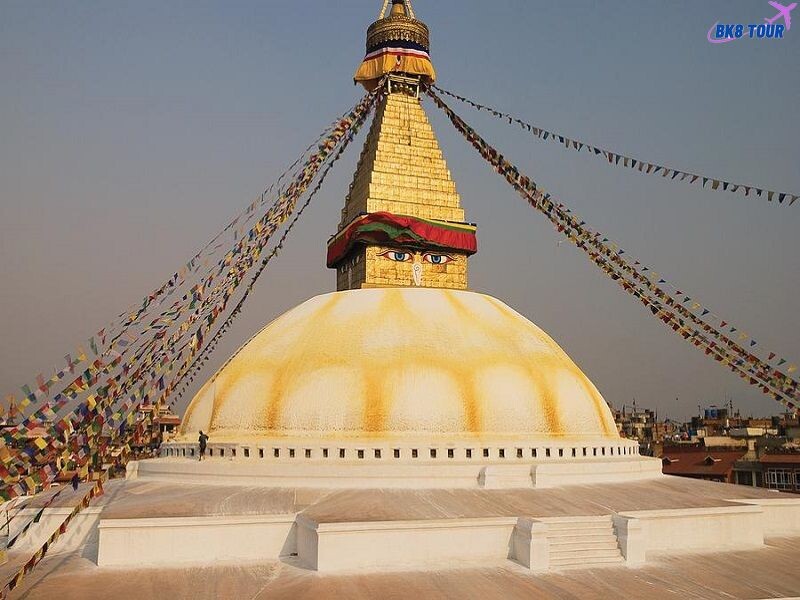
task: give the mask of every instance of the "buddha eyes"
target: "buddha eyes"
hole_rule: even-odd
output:
[[[454,260],[452,256],[445,254],[427,253],[423,255],[423,260],[431,264],[438,265],[446,264]]]
[[[428,264],[439,265],[447,264],[455,259],[450,255],[446,254],[432,253],[429,252],[422,255],[422,260]],[[393,250],[388,250],[379,254],[379,256],[384,257],[396,262],[410,262],[414,259],[412,253],[403,251]]]
[[[390,250],[390,251],[381,252],[380,256],[385,257],[391,260],[398,262],[409,262],[413,259],[411,253],[407,252],[398,251]]]

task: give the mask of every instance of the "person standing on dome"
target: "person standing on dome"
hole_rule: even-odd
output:
[[[199,460],[202,460],[204,457],[207,445],[208,436],[200,429],[199,436]]]

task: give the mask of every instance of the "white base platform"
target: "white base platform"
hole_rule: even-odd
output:
[[[535,461],[515,460],[467,463],[453,460],[423,461],[413,464],[384,461],[335,461],[331,462],[282,460],[278,461],[212,458],[203,460],[176,458],[162,458],[129,464],[128,479],[166,480],[176,482],[267,487],[344,489],[349,488],[454,489],[477,489],[544,488],[580,484],[630,482],[662,477],[660,460],[636,455],[599,459]]]
[[[238,471],[238,486],[208,485],[202,478],[186,484],[169,479],[167,471],[158,471],[163,478],[108,482],[106,493],[78,516],[66,534],[50,550],[50,555],[76,550],[102,567],[137,569],[147,567],[284,562],[317,572],[370,571],[392,569],[421,570],[495,564],[511,561],[535,572],[616,565],[639,565],[663,554],[759,549],[768,538],[800,536],[800,497],[739,486],[665,476],[638,482],[555,487],[547,489],[360,489],[264,488]],[[49,506],[9,555],[15,561],[39,546],[65,518],[81,495],[67,490],[60,505]],[[33,499],[11,520],[12,535],[29,522],[45,498]],[[485,483],[501,477],[512,484],[525,473],[525,465],[502,465],[511,471],[498,474],[488,469]],[[217,472],[227,464],[210,461],[190,466]],[[158,460],[142,462],[139,467],[166,466],[179,461]]]
[[[751,549],[762,545],[770,518],[761,505],[742,503],[735,506],[693,509],[634,511],[598,517],[528,518],[506,517],[380,521],[317,522],[302,515],[203,517],[101,520],[99,527],[98,566],[132,567],[187,564],[258,562],[290,558],[307,569],[324,572],[397,568],[424,569],[478,562],[485,563],[512,560],[537,572],[559,567],[552,557],[564,555],[563,546],[554,546],[567,535],[588,564],[592,559],[590,542],[578,547],[584,535],[589,542],[595,527],[607,523],[607,532],[616,537],[617,546],[609,550],[629,565],[643,564],[652,553]],[[800,516],[800,500],[782,502],[782,512]],[[782,536],[800,535],[800,526],[782,529]]]

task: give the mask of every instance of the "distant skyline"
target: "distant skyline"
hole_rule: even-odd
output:
[[[62,363],[62,357],[175,271],[276,177],[331,119],[353,104],[363,92],[351,80],[363,54],[366,28],[377,17],[381,0],[325,2],[25,2],[5,0],[0,25],[0,305],[0,399]],[[706,33],[715,22],[758,23],[774,12],[765,0],[568,2],[415,0],[415,11],[431,27],[432,57],[442,87],[509,112],[540,126],[664,165],[800,194],[800,80],[796,75],[800,44],[800,21],[779,40],[741,40],[728,44],[709,44]],[[478,225],[479,252],[470,260],[470,289],[495,295],[547,331],[589,376],[610,403],[657,408],[660,416],[686,420],[702,406],[732,402],[747,415],[775,415],[782,407],[676,336],[572,247],[477,156],[430,101],[422,102],[437,133],[468,218]],[[800,365],[800,203],[790,207],[645,176],[537,140],[522,131],[453,101],[452,107],[512,161],[587,221],[766,347]],[[325,242],[335,228],[364,138],[362,133],[299,223],[279,258],[266,270],[247,306],[194,384],[202,383],[257,328],[309,297],[335,289],[334,272],[325,268]]]

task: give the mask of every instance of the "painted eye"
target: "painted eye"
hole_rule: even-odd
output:
[[[378,255],[397,262],[408,262],[412,260],[412,256],[411,253],[407,252],[392,250],[383,252]]]
[[[431,264],[438,265],[446,264],[455,260],[452,256],[445,254],[426,253],[423,257],[424,261]]]

